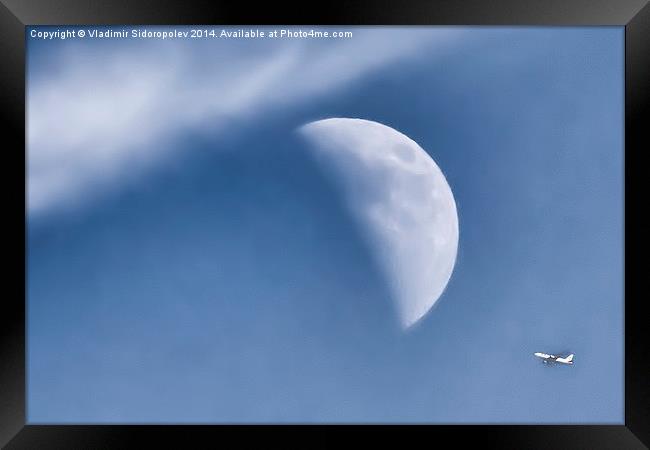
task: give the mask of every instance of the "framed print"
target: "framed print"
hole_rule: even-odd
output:
[[[3,116],[7,129],[7,214],[12,244],[3,318],[0,442],[8,448],[136,448],[155,440],[177,447],[188,439],[251,438],[284,430],[340,431],[342,425],[374,425],[372,432],[401,431],[501,448],[644,448],[650,441],[643,301],[630,287],[626,197],[636,190],[633,160],[643,147],[641,114],[647,112],[650,8],[646,2],[503,2],[495,8],[479,2],[412,2],[391,6],[369,2],[324,6],[315,14],[275,3],[253,8],[224,2],[152,3],[2,1]]]

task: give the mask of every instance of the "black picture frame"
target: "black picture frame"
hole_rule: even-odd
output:
[[[495,3],[482,0],[462,1],[403,0],[399,2],[371,0],[310,4],[262,2],[253,6],[245,2],[210,1],[40,0],[0,0],[0,100],[2,104],[4,175],[4,206],[5,240],[10,244],[25,242],[25,27],[29,25],[124,24],[227,24],[422,25],[616,25],[625,27],[625,192],[630,196],[641,188],[636,172],[642,169],[631,162],[645,150],[642,117],[647,117],[650,74],[650,7],[647,0],[508,0]],[[288,427],[255,426],[252,434],[247,426],[107,426],[87,425],[51,426],[26,424],[25,391],[25,290],[26,284],[25,245],[6,245],[10,256],[5,258],[4,295],[2,301],[0,348],[0,445],[10,449],[81,448],[113,448],[140,447],[153,441],[175,446],[195,446],[198,440],[221,441],[225,435],[236,434],[238,446],[259,438],[275,436],[277,431]],[[643,297],[631,293],[643,267],[627,263],[631,251],[639,248],[639,235],[633,235],[627,218],[633,211],[625,207],[626,242],[634,242],[633,247],[625,244],[625,419],[622,425],[433,425],[405,429],[401,427],[373,427],[372,436],[382,439],[388,430],[407,431],[409,439],[422,438],[434,444],[440,438],[461,446],[471,441],[487,447],[524,449],[559,448],[618,449],[646,448],[650,443],[650,417],[647,360],[650,353],[644,333],[646,317],[643,313]],[[329,443],[321,427],[305,426],[300,430],[317,430],[320,445]],[[294,433],[282,433],[290,438]]]

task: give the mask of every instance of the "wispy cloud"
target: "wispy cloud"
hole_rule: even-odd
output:
[[[353,29],[354,36],[350,39],[311,40],[123,41],[96,43],[92,41],[63,41],[49,44],[47,76],[38,72],[40,53],[31,53],[28,77],[28,212],[36,214],[87,199],[90,192],[119,186],[120,180],[162,161],[175,150],[164,144],[180,132],[207,130],[218,133],[235,122],[243,124],[260,114],[302,103],[360,80],[367,74],[393,63],[418,57],[430,58],[450,47],[460,34],[460,30],[423,28]]]

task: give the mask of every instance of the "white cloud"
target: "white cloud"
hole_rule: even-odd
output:
[[[87,198],[99,188],[119,186],[121,180],[165,159],[171,150],[165,143],[181,131],[209,129],[211,133],[218,132],[236,121],[244,123],[259,114],[304,102],[356,81],[372,71],[407,58],[435,56],[435,51],[447,49],[461,31],[450,29],[414,28],[407,29],[352,29],[354,37],[350,39],[314,40],[147,41],[112,44],[66,41],[59,50],[49,56],[55,62],[44,72],[35,72],[37,58],[31,57],[28,87],[28,210],[30,214],[46,211]]]

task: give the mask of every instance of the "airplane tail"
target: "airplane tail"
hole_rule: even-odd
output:
[[[565,358],[567,362],[571,363],[573,362],[574,354],[571,354],[569,355]]]

